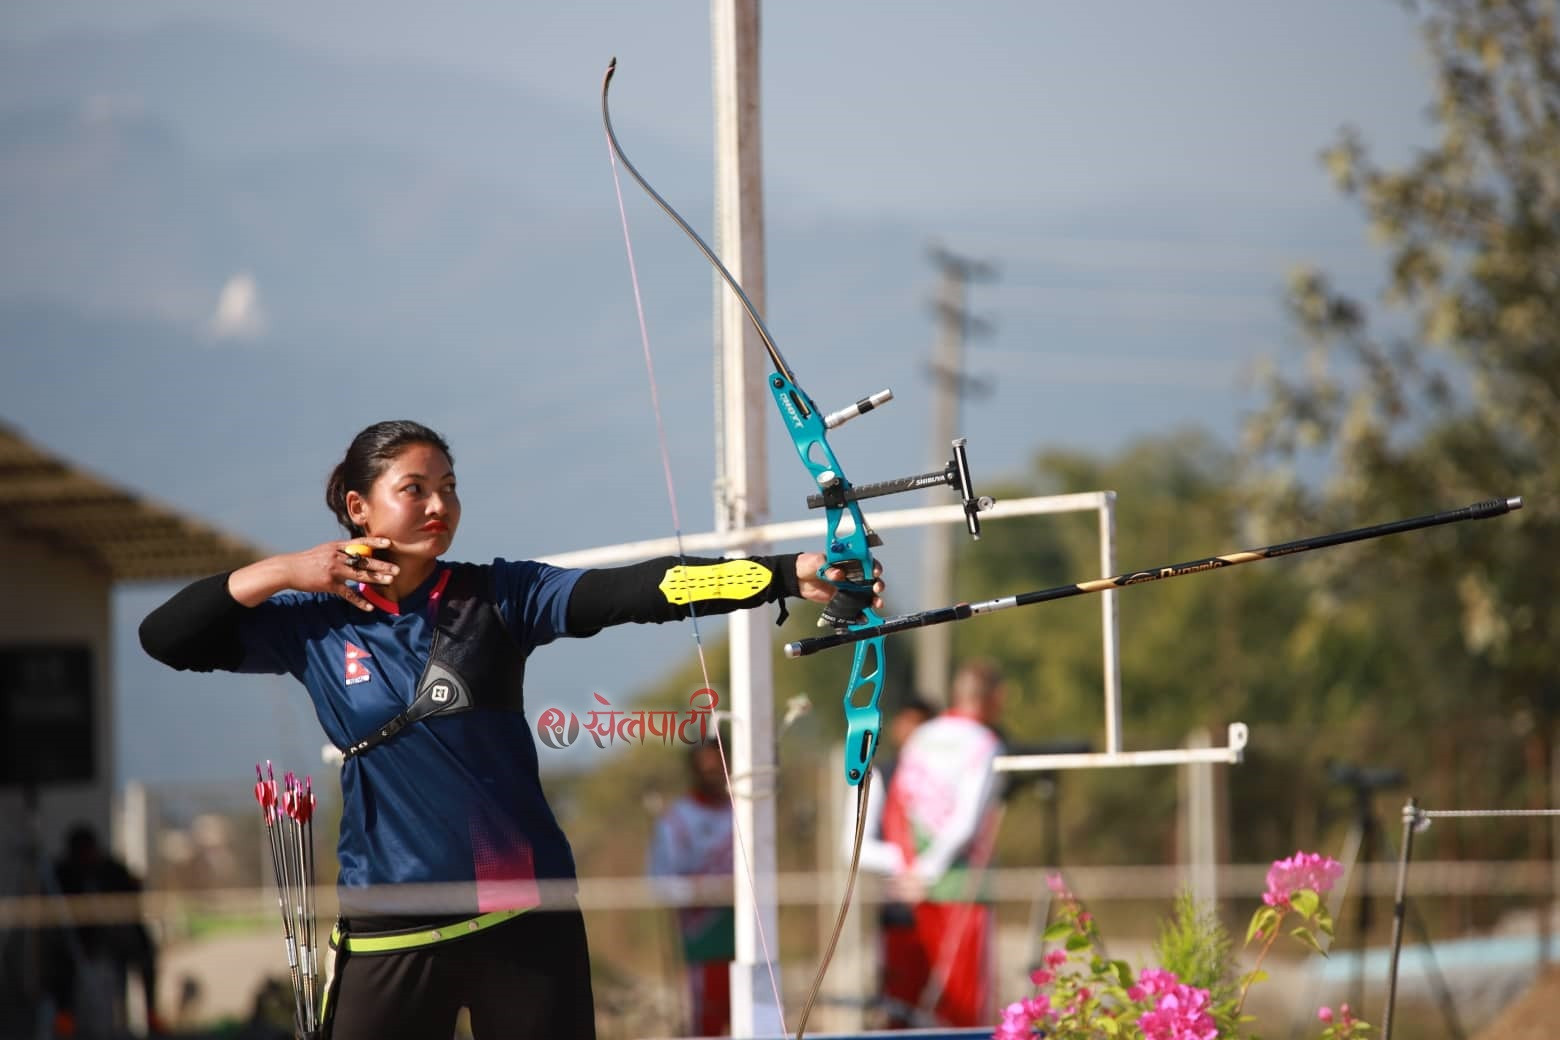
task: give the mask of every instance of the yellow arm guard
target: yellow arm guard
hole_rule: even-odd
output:
[[[775,577],[770,569],[750,559],[737,559],[702,565],[677,565],[668,569],[658,587],[669,603],[680,605],[692,602],[712,600],[742,600],[750,598],[768,587]]]

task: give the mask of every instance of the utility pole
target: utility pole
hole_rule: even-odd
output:
[[[768,633],[759,611],[734,614],[729,623],[732,721],[730,768],[735,828],[733,853],[736,957],[731,970],[730,1026],[733,1037],[769,1035],[784,1032],[779,996],[776,821],[772,780],[775,770],[772,674]],[[759,88],[759,0],[711,0],[717,183],[716,198],[717,248],[729,269],[758,309],[764,308],[764,243]],[[716,498],[717,530],[749,529],[769,519],[764,424],[768,412],[766,371],[758,365],[763,353],[742,307],[725,285],[717,281],[721,425]],[[764,553],[765,545],[747,544],[733,548],[739,554]]]
[[[941,274],[934,307],[938,328],[933,359],[928,368],[934,386],[933,427],[934,459],[950,457],[952,440],[959,435],[961,398],[981,395],[991,392],[987,382],[963,374],[963,351],[968,337],[989,331],[990,324],[972,315],[967,308],[968,287],[972,282],[989,281],[997,275],[993,266],[986,262],[959,256],[935,244],[928,255]],[[917,630],[915,692],[938,706],[947,706],[947,686],[951,676],[951,632],[948,626],[934,626]],[[930,525],[925,532],[920,602],[931,604],[951,603],[953,599],[951,571],[954,529]]]

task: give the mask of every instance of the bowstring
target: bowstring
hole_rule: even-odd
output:
[[[620,178],[616,153],[608,138],[608,151],[624,240],[651,401],[656,423],[658,442],[679,560],[686,566],[682,528],[648,328]],[[715,737],[732,812],[733,831],[750,892],[757,893],[758,887],[746,840],[738,820],[736,797],[723,740],[717,722]],[[755,900],[753,916],[776,1008],[784,1031],[785,1012],[774,962],[763,923],[763,915]],[[706,689],[713,689],[704,650],[696,605],[690,601],[689,612],[701,675]]]
[[[859,862],[863,844],[867,805],[872,778],[870,767],[858,787],[856,821],[854,829],[853,846],[845,890],[826,949],[817,969],[795,1035],[795,1040],[803,1040],[811,1013],[820,996],[823,983],[840,939],[850,910],[853,891],[858,876]]]

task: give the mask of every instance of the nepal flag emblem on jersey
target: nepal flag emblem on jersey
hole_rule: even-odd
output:
[[[348,640],[345,645],[345,659],[344,676],[345,684],[349,686],[370,680],[372,676],[362,661],[371,656],[368,652],[360,648]]]

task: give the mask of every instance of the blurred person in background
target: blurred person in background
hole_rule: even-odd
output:
[[[657,817],[647,858],[647,874],[655,879],[718,880],[730,882],[733,876],[733,813],[720,746],[711,741],[693,745],[687,758],[690,788]],[[730,966],[735,957],[735,909],[729,905],[678,906],[675,915],[690,1004],[689,1036],[725,1036],[730,1020]]]
[[[117,983],[133,970],[142,986],[148,1033],[161,1036],[165,1030],[157,1009],[157,951],[150,934],[140,917],[138,900],[132,917],[128,911],[121,920],[87,923],[74,927],[74,941],[66,939],[58,944],[52,958],[50,993],[55,1005],[55,1034],[66,1037],[86,1034],[79,1021],[114,1009],[78,1007],[80,969],[94,963],[109,963]],[[62,896],[131,895],[141,892],[143,883],[125,865],[104,850],[92,825],[79,822],[68,831],[64,855],[54,866],[55,881]]]
[[[1002,674],[994,662],[979,658],[960,665],[952,681],[948,710],[911,731],[897,759],[882,808],[882,841],[874,847],[873,867],[889,876],[889,888],[909,906],[909,920],[884,930],[884,997],[891,1029],[934,1023],[952,1027],[977,1027],[993,1021],[993,913],[979,891],[981,875],[989,863],[999,815],[1001,784],[992,767],[1003,746],[995,730],[1007,692]]]
[[[927,698],[912,696],[903,701],[890,717],[887,736],[887,753],[875,759],[873,768],[880,774],[874,779],[874,794],[879,788],[886,792],[898,763],[898,757],[916,729],[936,716],[937,711]]]
[[[338,896],[341,908],[324,1004],[332,1040],[448,1040],[464,1006],[476,1040],[586,1038],[596,1035],[589,956],[582,916],[573,897],[575,869],[571,848],[545,797],[522,687],[528,654],[560,637],[587,637],[624,622],[657,623],[784,602],[790,596],[828,603],[841,572],[819,579],[823,554],[778,555],[739,560],[662,558],[619,568],[581,570],[500,559],[481,565],[444,561],[462,518],[451,452],[441,435],[413,421],[375,423],[356,435],[327,482],[325,502],[348,536],[193,582],[141,623],[141,644],[151,656],[177,669],[294,675],[307,690],[326,736],[343,754]]]

